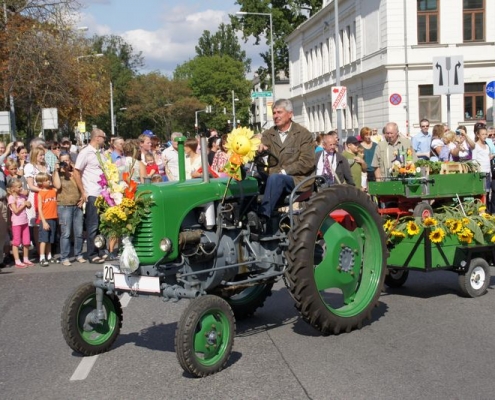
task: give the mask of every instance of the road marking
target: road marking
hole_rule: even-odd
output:
[[[70,381],[76,381],[85,380],[89,374],[96,361],[98,357],[98,355],[93,356],[85,357],[84,357],[78,366],[70,379]]]
[[[69,381],[78,381],[85,380],[88,376],[96,361],[99,355],[84,357],[83,358],[74,372]],[[131,299],[128,293],[124,293],[120,299],[121,304],[122,308],[127,307]]]
[[[125,292],[120,299],[121,304],[122,308],[126,308],[129,303],[131,299],[131,296],[126,292]]]

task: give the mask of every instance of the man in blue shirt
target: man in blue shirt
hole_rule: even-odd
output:
[[[429,121],[426,119],[422,119],[420,122],[421,131],[412,138],[412,146],[415,153],[418,159],[422,159],[429,160],[431,151],[431,144],[432,136],[429,132]]]

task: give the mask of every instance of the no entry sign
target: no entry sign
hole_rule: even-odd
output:
[[[390,96],[389,100],[392,105],[399,105],[401,103],[402,99],[401,95],[397,93],[395,93]]]

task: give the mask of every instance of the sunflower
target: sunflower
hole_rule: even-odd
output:
[[[419,226],[413,221],[409,221],[406,226],[408,235],[413,236],[418,234],[420,230]]]
[[[253,159],[260,143],[260,141],[258,138],[254,138],[254,132],[248,128],[243,127],[234,129],[229,135],[225,147],[227,150],[230,157],[234,153],[242,156],[242,163],[247,163]]]
[[[471,243],[474,235],[473,234],[471,230],[467,228],[464,228],[459,234],[458,232],[458,237],[459,241],[469,244]]]
[[[439,228],[438,228],[434,230],[429,234],[429,239],[434,243],[441,243],[446,235],[445,231],[443,229]]]
[[[426,227],[436,226],[438,223],[438,222],[435,218],[429,217],[428,217],[423,220],[423,225]]]
[[[394,225],[393,221],[389,219],[389,220],[386,221],[383,225],[383,229],[387,232],[392,229]]]
[[[463,228],[463,226],[462,221],[456,220],[455,220],[448,226],[449,228],[451,233],[459,233]]]
[[[492,235],[491,241],[490,239],[491,243],[495,243],[495,235],[493,237]]]
[[[478,213],[480,213],[480,215],[486,212],[486,208],[487,210],[486,206],[482,205],[484,206],[480,206],[478,209]]]
[[[398,238],[404,238],[405,236],[405,234],[403,232],[394,230],[394,231],[391,232],[391,236]]]
[[[464,226],[467,226],[469,224],[470,220],[469,218],[464,217],[463,219],[462,217],[462,222]]]

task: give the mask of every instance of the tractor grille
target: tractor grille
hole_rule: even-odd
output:
[[[152,217],[151,213],[145,216],[137,228],[134,235],[133,240],[133,244],[135,248],[137,254],[139,258],[144,257],[151,257],[153,250],[153,230]]]

